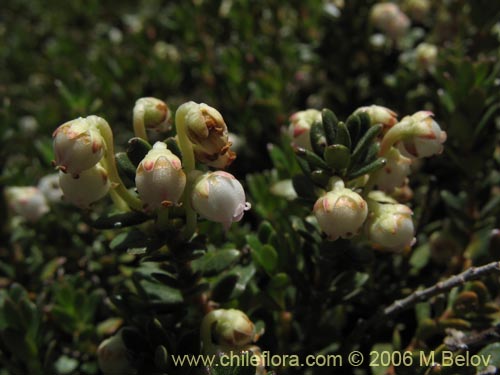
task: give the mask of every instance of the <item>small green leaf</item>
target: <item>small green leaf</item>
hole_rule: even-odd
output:
[[[206,253],[205,255],[191,262],[191,266],[195,272],[200,272],[206,276],[212,276],[217,274],[229,267],[237,261],[241,255],[240,251],[236,249],[224,249],[220,250],[212,251]]]
[[[329,146],[325,148],[324,158],[328,166],[336,171],[340,171],[348,167],[350,160],[350,152],[348,148],[344,145],[339,144],[335,144]]]
[[[115,154],[115,159],[118,170],[121,176],[125,176],[127,178],[131,181],[135,181],[136,168],[131,162],[129,158],[125,152],[120,152]]]
[[[147,153],[151,150],[152,146],[148,142],[143,139],[138,137],[133,137],[135,138],[130,139],[128,143],[127,155],[129,159],[136,168],[144,158]]]
[[[500,342],[496,342],[490,344],[486,346],[476,354],[481,358],[489,359],[488,364],[481,364],[477,367],[478,372],[485,370],[487,366],[493,366],[496,368],[500,368]]]
[[[275,269],[277,265],[278,259],[278,255],[274,247],[270,245],[266,244],[267,245],[264,245],[260,251],[260,257],[262,264],[261,263],[262,266],[267,272],[272,273]]]
[[[362,156],[366,154],[373,141],[378,135],[382,129],[382,125],[378,124],[371,127],[362,136],[359,141],[355,147],[353,152],[351,156],[351,166],[355,166],[358,161],[361,160]]]
[[[339,122],[337,134],[335,140],[335,144],[339,144],[344,146],[348,148],[349,150],[351,147],[351,140],[350,135],[347,129],[345,124],[343,122]]]
[[[328,145],[334,144],[336,139],[337,131],[338,119],[332,111],[328,109],[322,109],[322,123],[326,140]]]
[[[326,146],[326,140],[324,130],[321,122],[315,122],[311,127],[310,131],[310,135],[311,145],[313,149],[314,152],[318,155],[323,155],[324,151],[324,149]]]
[[[142,232],[138,230],[134,230],[118,234],[110,243],[109,246],[112,251],[124,251],[130,248],[146,247],[147,243],[147,239],[146,235]]]
[[[349,132],[351,141],[354,147],[357,143],[361,135],[361,121],[359,116],[356,115],[352,115],[347,118],[346,123],[346,127]]]
[[[387,161],[385,158],[379,158],[374,161],[350,173],[349,176],[350,179],[354,179],[361,176],[365,174],[373,173],[382,168],[386,165]]]
[[[297,155],[307,161],[312,169],[328,169],[328,166],[323,159],[314,153],[306,149],[302,148],[297,148],[296,153]]]

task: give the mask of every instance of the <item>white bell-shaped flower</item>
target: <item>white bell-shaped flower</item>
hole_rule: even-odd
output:
[[[96,116],[89,116],[85,118],[78,118],[68,122],[58,127],[53,134],[53,144],[55,155],[54,165],[63,172],[72,174],[76,177],[81,172],[91,168],[97,164],[103,156],[105,144],[104,140],[98,129],[97,125],[102,119]]]
[[[367,204],[363,198],[355,192],[338,184],[334,189],[328,192],[317,200],[314,206],[313,211],[320,227],[328,236],[329,240],[337,240],[339,237],[344,238],[351,238],[357,233],[363,224],[367,216],[368,210]]]
[[[399,203],[377,191],[371,193],[368,200],[370,213],[366,225],[367,234],[371,242],[375,245],[382,248],[395,251],[404,249],[405,247],[410,246],[415,242],[414,233],[414,225],[412,219],[412,210],[405,205]],[[379,199],[380,195],[384,199]]]
[[[38,187],[47,199],[50,202],[55,203],[60,202],[63,195],[63,193],[59,185],[59,173],[54,173],[45,176],[40,179],[38,183]]]
[[[436,121],[432,118],[433,113],[429,111],[419,111],[411,116],[407,116],[389,130],[385,135],[381,143],[381,147],[380,151],[383,156],[388,151],[392,145],[396,144],[403,156],[414,158],[421,158],[439,154],[443,151],[443,145],[447,137],[446,132],[442,131]]]
[[[46,199],[42,192],[37,187],[28,186],[26,187],[7,187],[5,190],[5,196],[8,205],[14,213],[31,222],[35,222],[48,212],[49,210]]]
[[[178,202],[184,190],[186,183],[186,176],[182,168],[181,160],[168,149],[165,143],[160,142],[156,142],[153,147],[139,164],[136,173],[135,183],[140,197],[147,209],[155,209],[163,206],[167,207]]]
[[[59,177],[59,185],[63,192],[63,199],[68,202],[73,204],[81,208],[87,208],[93,203],[103,198],[108,192],[110,188],[110,183],[107,171],[99,164],[98,164],[91,168],[81,172],[76,178],[71,175],[60,172]]]
[[[232,222],[237,222],[243,217],[244,211],[250,209],[250,204],[246,201],[244,189],[238,180],[232,175],[223,171],[214,171],[216,172],[207,173],[201,176],[196,180],[191,198],[193,208],[202,216],[209,220],[222,223],[225,229],[229,228]]]
[[[407,177],[411,171],[410,164],[411,166],[411,159],[403,156],[401,154],[396,148],[392,147],[386,155],[385,155],[387,162],[385,166],[374,174],[373,178],[375,183],[379,189],[387,193],[392,193],[394,189],[404,185]]]

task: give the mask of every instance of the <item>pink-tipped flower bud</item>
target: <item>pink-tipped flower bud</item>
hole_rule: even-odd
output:
[[[350,238],[358,233],[367,216],[368,210],[366,202],[360,195],[349,189],[342,186],[342,184],[335,187],[317,200],[313,208],[313,212],[321,229],[328,235],[329,240],[337,240],[339,237],[344,238]]]
[[[135,183],[140,197],[147,209],[155,209],[163,206],[167,207],[178,202],[184,190],[186,183],[186,176],[182,168],[181,160],[168,149],[165,143],[160,142],[156,142],[153,147],[139,164],[136,173]]]
[[[142,117],[145,129],[152,130],[158,132],[165,132],[171,129],[170,119],[171,115],[167,104],[163,101],[153,97],[145,97],[137,100],[134,107],[134,117],[138,116]]]
[[[63,199],[68,202],[73,204],[81,208],[87,208],[92,204],[103,198],[108,192],[110,188],[110,183],[106,169],[99,164],[95,165],[95,166],[80,173],[78,177],[74,177],[71,175],[60,172],[59,177],[59,185],[63,192]]]
[[[119,332],[105,340],[100,344],[97,350],[97,356],[99,367],[104,375],[126,375],[135,373],[131,366],[131,363],[128,357],[128,351],[124,343],[122,336],[122,329]]]
[[[310,138],[310,130],[312,125],[317,121],[321,121],[322,117],[321,115],[321,111],[314,109],[310,109],[306,110],[297,112],[290,116],[289,121],[290,119],[289,133],[293,140],[293,144],[299,147],[304,148],[308,150],[312,150]]]
[[[223,171],[214,171],[216,172],[207,173],[201,176],[196,179],[191,199],[193,208],[202,216],[209,220],[222,223],[225,229],[229,228],[232,222],[240,221],[245,211],[250,209],[250,204],[246,201],[244,189],[238,180],[232,175]]]
[[[392,193],[395,189],[404,185],[407,177],[411,171],[410,164],[411,166],[411,159],[403,156],[401,154],[396,148],[392,147],[386,155],[385,155],[387,162],[385,166],[374,174],[374,181],[379,189],[387,193]]]
[[[372,243],[376,246],[384,249],[396,251],[412,245],[415,241],[414,234],[414,225],[412,219],[412,210],[405,205],[397,203],[395,200],[378,191],[373,191],[369,196],[368,203],[370,212],[366,224],[367,235]]]
[[[102,119],[96,116],[89,116],[85,118],[78,118],[68,122],[58,127],[53,134],[53,145],[55,153],[55,158],[54,165],[64,173],[69,173],[75,176],[82,172],[95,166],[101,159],[103,155],[105,144],[104,140],[99,131],[97,125]]]
[[[355,114],[362,112],[367,113],[371,121],[371,125],[382,124],[386,129],[391,127],[397,123],[397,114],[393,111],[388,108],[382,106],[376,105],[367,106],[358,108],[354,113]]]
[[[213,311],[205,316],[204,321],[205,319],[212,320],[215,316],[215,323],[213,323],[212,329],[214,341],[219,345],[227,347],[240,347],[249,344],[254,341],[255,333],[255,326],[245,313],[236,309],[219,309]]]
[[[399,145],[399,148],[403,155],[410,157],[422,158],[431,156],[442,153],[443,149],[443,144],[446,140],[447,136],[446,132],[442,131],[438,124],[433,118],[433,113],[428,111],[419,111],[410,117],[408,125],[403,125],[408,127],[407,135],[403,137],[402,141]]]
[[[230,150],[231,144],[228,138],[228,129],[220,112],[204,103],[199,104],[192,102],[185,116],[185,121],[187,136],[192,143],[196,159],[200,162],[215,168],[225,168],[230,165],[237,155]]]
[[[420,111],[410,116],[406,116],[398,123],[391,128],[385,135],[381,143],[381,154],[384,155],[392,145],[399,141],[398,147],[403,156],[414,158],[419,158],[428,157],[436,154],[440,154],[443,150],[443,145],[447,137],[446,132],[442,131],[438,124],[433,119],[433,113],[429,111]]]
[[[18,215],[31,222],[36,222],[49,211],[46,199],[42,192],[38,188],[29,186],[31,187],[7,187],[5,190],[5,196],[8,205],[15,214]]]
[[[370,17],[371,22],[379,29],[386,33],[390,37],[395,40],[397,40],[406,34],[410,26],[410,20],[395,3],[387,2],[379,3],[374,5],[371,10]]]

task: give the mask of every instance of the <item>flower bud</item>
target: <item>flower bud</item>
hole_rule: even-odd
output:
[[[421,43],[416,47],[415,52],[415,56],[417,64],[420,68],[428,70],[432,70],[435,66],[437,61],[438,53],[438,49],[435,45],[427,43]]]
[[[385,107],[377,105],[367,106],[358,108],[354,113],[355,114],[362,112],[367,113],[371,121],[371,125],[382,124],[385,128],[389,128],[397,123],[397,114],[393,111]]]
[[[122,332],[121,330],[113,336],[103,341],[99,346],[97,350],[97,355],[99,367],[104,374],[105,375],[120,375],[133,374],[135,371],[131,368],[131,364],[128,358],[127,350],[122,337]]]
[[[405,35],[410,25],[410,21],[408,18],[395,3],[387,2],[375,4],[372,8],[370,15],[371,22],[378,28],[384,32],[390,37],[395,40],[397,40]]]
[[[401,154],[396,148],[392,147],[386,155],[385,155],[387,162],[385,166],[374,174],[374,181],[380,190],[389,193],[393,192],[395,188],[403,186],[405,183],[406,178],[410,173],[411,159],[403,156]]]
[[[309,110],[300,111],[295,113],[289,118],[290,122],[289,131],[290,134],[293,139],[293,143],[298,147],[304,148],[308,150],[312,150],[312,147],[310,139],[310,130],[312,125],[317,121],[321,121],[322,117],[321,115],[321,111],[314,109],[307,109]]]
[[[367,216],[368,210],[365,200],[358,194],[348,188],[340,187],[336,187],[318,199],[313,208],[313,212],[321,229],[328,235],[329,240],[335,240],[340,237],[345,238],[350,238],[358,232]]]
[[[255,329],[254,325],[247,315],[241,311],[236,309],[219,309],[213,311],[205,316],[204,320],[207,319],[207,320],[215,318],[215,322],[213,326],[213,337],[215,342],[219,345],[231,347],[238,347],[246,345],[250,343],[254,340],[255,333]]]
[[[155,209],[164,206],[169,206],[178,202],[184,190],[186,183],[186,175],[182,169],[181,160],[168,149],[165,143],[160,142],[156,142],[153,147],[139,164],[136,173],[135,183],[140,197],[148,209]]]
[[[380,154],[385,154],[393,144],[399,141],[398,148],[403,156],[414,158],[428,157],[442,152],[444,143],[446,139],[446,132],[442,131],[438,124],[432,119],[433,113],[428,111],[419,111],[411,116],[407,116],[389,130],[382,140]]]
[[[169,119],[171,115],[168,106],[164,101],[151,97],[145,97],[137,100],[134,107],[134,116],[142,116],[145,129],[154,130],[158,132],[166,132],[171,128]]]
[[[405,4],[405,8],[411,18],[417,21],[422,22],[426,17],[428,15],[431,8],[431,4],[430,0],[407,0]]]
[[[244,211],[250,209],[250,204],[245,201],[245,193],[243,187],[233,175],[222,171],[215,171],[217,172],[207,173],[201,176],[196,179],[191,199],[193,208],[202,216],[209,220],[222,223],[225,229],[229,228],[232,222],[237,222],[243,217]]]
[[[93,203],[104,197],[108,192],[110,187],[110,183],[107,172],[99,163],[93,167],[82,172],[76,178],[68,174],[60,172],[59,177],[59,183],[62,190],[64,200],[69,202],[81,208],[88,208]]]
[[[403,141],[399,144],[399,148],[403,155],[410,157],[418,157],[416,158],[428,157],[436,154],[440,154],[443,150],[443,144],[446,140],[447,137],[446,132],[442,131],[438,124],[432,119],[433,113],[428,111],[420,111],[411,116],[411,130],[408,132],[409,136],[404,137]]]
[[[46,199],[42,192],[38,188],[29,186],[31,187],[7,187],[5,190],[5,195],[7,203],[14,213],[31,222],[35,222],[48,212],[49,210]]]
[[[104,140],[99,131],[97,125],[101,119],[96,116],[89,116],[85,118],[78,118],[68,122],[58,127],[53,134],[53,145],[55,153],[54,165],[63,172],[76,176],[83,171],[91,168],[97,164],[102,158],[104,150]]]
[[[39,180],[38,187],[43,194],[49,202],[60,202],[63,195],[63,193],[59,185],[59,173],[53,173],[55,174],[50,174],[43,177]]]
[[[386,196],[380,192],[375,191],[369,195],[368,205],[370,211],[366,225],[367,233],[370,240],[377,246],[390,250],[400,250],[413,244],[415,240],[414,235],[414,227],[412,219],[412,210],[403,204],[399,204],[391,198]]]
[[[237,155],[230,149],[231,144],[228,139],[228,130],[223,118],[219,111],[203,103],[199,104],[192,102],[185,116],[186,131],[189,139],[192,143],[195,156],[198,161],[215,168],[224,168],[230,165]]]

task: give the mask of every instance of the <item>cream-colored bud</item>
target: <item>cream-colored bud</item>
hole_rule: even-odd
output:
[[[81,208],[87,208],[93,203],[103,198],[108,192],[110,187],[110,183],[107,172],[100,164],[98,164],[91,168],[81,172],[78,177],[73,177],[72,175],[61,172],[59,174],[59,185],[63,192],[63,199],[68,202],[73,204]]]
[[[42,192],[36,187],[28,186],[30,187],[6,187],[5,192],[6,202],[13,212],[18,215],[31,222],[35,222],[48,212],[49,210],[46,199]]]
[[[397,114],[393,111],[388,108],[382,106],[376,105],[367,106],[358,108],[354,113],[355,114],[362,112],[367,113],[371,121],[371,125],[382,124],[385,128],[389,128],[397,123]]]
[[[344,238],[350,238],[358,233],[367,216],[368,210],[365,200],[358,194],[347,188],[337,186],[333,189],[317,200],[313,208],[313,212],[321,229],[328,235],[329,240],[337,240],[339,237]]]
[[[410,157],[416,157],[418,158],[427,157],[442,153],[443,149],[443,144],[446,140],[447,136],[446,132],[442,131],[436,121],[434,121],[432,112],[426,111],[420,111],[410,117],[410,129],[399,145],[399,148],[403,155]]]
[[[414,227],[412,219],[412,210],[405,205],[397,203],[396,201],[380,192],[374,192],[370,193],[368,201],[369,209],[368,219],[366,223],[367,234],[371,242],[375,245],[384,249],[396,251],[401,250],[408,246],[412,246],[415,241],[414,234]]]
[[[317,121],[321,121],[322,118],[321,111],[314,109],[307,109],[309,110],[300,111],[295,113],[290,117],[289,122],[290,120],[289,133],[293,140],[293,144],[299,147],[304,148],[308,150],[312,150],[310,138],[310,130],[312,125]]]
[[[228,138],[228,129],[220,112],[204,103],[199,104],[191,102],[185,116],[186,133],[193,146],[194,153],[197,160],[209,166],[217,168],[226,168],[236,158],[236,154],[230,150],[231,144]]]
[[[134,374],[136,371],[132,368],[131,363],[128,357],[128,352],[122,337],[122,329],[119,332],[102,342],[97,349],[97,356],[99,367],[104,375],[127,375]]]
[[[410,20],[400,9],[397,4],[389,2],[385,2],[383,3],[379,3],[374,5],[371,10],[370,17],[371,22],[379,29],[386,33],[390,37],[395,40],[397,40],[406,34],[410,26]]]
[[[244,211],[250,209],[250,204],[246,201],[244,189],[237,179],[231,174],[221,171],[207,173],[201,176],[196,180],[191,198],[193,208],[202,216],[209,220],[222,223],[225,229],[229,228],[232,222],[237,222],[243,217]]]
[[[38,187],[43,194],[49,202],[60,202],[63,195],[63,193],[59,185],[59,173],[53,173],[43,177],[39,180]]]
[[[401,187],[405,184],[406,178],[411,173],[411,159],[403,156],[401,154],[396,148],[392,147],[386,155],[385,155],[387,162],[385,166],[374,174],[373,178],[375,183],[379,189],[387,193],[393,192],[395,188]]]
[[[392,127],[385,135],[381,143],[380,153],[384,155],[394,143],[399,142],[397,146],[403,156],[414,158],[428,157],[442,152],[444,143],[447,137],[446,132],[442,131],[438,124],[432,119],[433,113],[428,111],[419,111],[413,115],[404,117],[401,121]]]
[[[105,144],[104,140],[98,129],[97,125],[102,119],[96,116],[89,116],[85,118],[78,118],[68,122],[58,127],[53,134],[53,144],[55,155],[54,165],[64,173],[69,173],[76,176],[83,171],[91,168],[97,164],[103,156]]]
[[[134,118],[138,117],[142,117],[145,129],[152,130],[158,132],[165,132],[171,129],[170,118],[171,116],[169,108],[165,102],[156,98],[150,97],[145,97],[137,100],[134,107]]]
[[[236,309],[218,309],[220,310],[215,310],[205,316],[204,320],[214,318],[210,316],[210,314],[214,315],[216,319],[213,328],[213,337],[216,344],[228,347],[240,347],[249,344],[254,341],[255,331],[255,326],[245,313]]]
[[[181,160],[168,149],[165,143],[160,142],[156,142],[152,148],[138,166],[136,173],[135,183],[140,197],[147,209],[155,209],[164,206],[169,206],[178,202],[184,190],[186,183],[186,175],[182,169]]]
[[[438,53],[438,49],[435,45],[427,43],[420,43],[415,50],[415,56],[416,62],[419,67],[423,69],[432,70],[435,66],[437,61]]]

